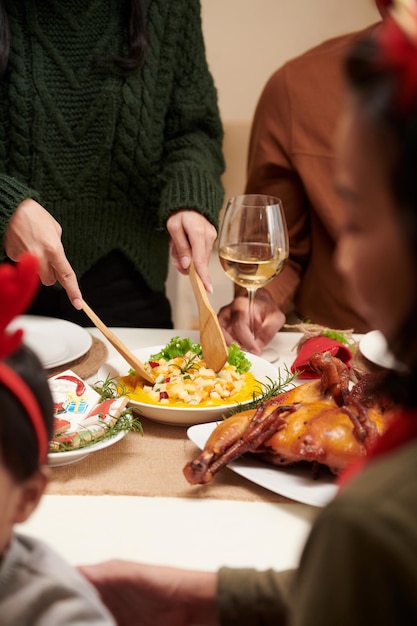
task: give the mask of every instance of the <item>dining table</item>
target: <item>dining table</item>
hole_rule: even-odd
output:
[[[49,467],[49,484],[40,504],[29,520],[18,526],[18,531],[34,536],[45,541],[72,564],[87,564],[115,558],[203,570],[216,571],[220,566],[286,569],[296,566],[313,521],[320,511],[320,507],[299,502],[256,484],[226,467],[206,485],[189,485],[182,472],[184,465],[198,454],[198,448],[187,435],[187,426],[159,423],[139,415],[143,432],[132,431],[112,445],[90,454],[74,463]],[[197,330],[125,328],[112,328],[113,332],[133,351],[143,348],[165,345],[173,336],[188,337],[195,341],[200,340]],[[91,384],[98,382],[101,362],[110,362],[118,356],[115,350],[96,328],[86,328],[103,350],[96,371],[90,372],[86,381]],[[269,346],[280,356],[274,365],[278,372],[283,363],[280,355],[289,354],[294,347],[296,333],[279,332]]]

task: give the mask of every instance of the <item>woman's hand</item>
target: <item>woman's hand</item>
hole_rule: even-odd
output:
[[[5,235],[5,252],[10,259],[17,261],[22,253],[27,251],[37,256],[40,268],[39,275],[43,284],[48,286],[53,284],[58,280],[66,291],[70,300],[76,309],[82,309],[82,298],[75,273],[66,257],[61,239],[62,229],[58,222],[38,203],[32,199],[25,199],[17,208],[8,225]]]
[[[257,289],[254,302],[254,338],[249,325],[249,299],[245,296],[238,296],[229,304],[220,309],[218,316],[227,344],[229,344],[233,341],[237,342],[244,350],[260,355],[264,347],[269,343],[285,322],[285,315],[273,300],[267,289]]]
[[[114,560],[96,565],[78,567],[80,571],[96,587],[104,603],[114,616],[119,626],[129,626],[139,623],[143,626],[188,626],[197,624],[201,626],[217,626],[216,591],[217,577],[214,573],[198,572],[168,567],[151,565],[119,560]]]
[[[192,258],[197,272],[201,278],[206,289],[210,294],[213,290],[208,268],[211,253],[217,234],[215,227],[202,215],[197,211],[189,209],[181,209],[170,216],[167,221],[167,228],[171,238],[171,252],[173,259],[173,264],[183,275],[187,273]]]

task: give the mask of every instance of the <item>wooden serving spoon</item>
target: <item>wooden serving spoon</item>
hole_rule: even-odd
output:
[[[82,308],[93,323],[126,361],[135,371],[137,375],[153,385],[156,381],[151,374],[147,372],[144,365],[125,345],[100,319],[83,299]]]
[[[189,271],[189,275],[195,298],[198,306],[199,318],[200,340],[204,359],[208,367],[216,372],[220,371],[228,359],[228,351],[222,330],[219,324],[217,316],[210,303],[202,281],[195,269],[193,262],[191,261]]]

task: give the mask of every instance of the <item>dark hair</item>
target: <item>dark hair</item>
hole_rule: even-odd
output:
[[[146,24],[143,0],[127,0],[124,3],[123,18],[129,45],[129,53],[125,56],[114,55],[104,59],[97,59],[97,64],[102,66],[111,67],[123,74],[128,74],[134,71],[143,65],[147,47]],[[0,0],[0,78],[2,78],[6,70],[8,63],[10,51],[10,31],[8,17],[4,4],[4,0]]]
[[[392,157],[390,163],[391,175],[388,181],[398,207],[398,214],[404,235],[404,239],[408,244],[410,257],[414,259],[414,264],[417,269],[417,181],[415,170],[417,159],[417,93],[413,102],[409,104],[406,111],[398,105],[398,95],[401,87],[399,74],[381,64],[381,53],[377,38],[371,33],[358,40],[348,54],[345,65],[345,71],[350,90],[359,106],[362,117],[371,129],[384,139],[387,151]],[[383,384],[395,401],[406,407],[417,407],[417,287],[414,293],[414,306],[408,318],[390,342],[390,348],[397,358],[406,365],[407,372],[390,372]]]
[[[14,394],[10,392],[8,388],[0,382],[0,457],[3,463],[17,481],[23,481],[36,472],[39,467],[38,455],[39,451],[35,432],[24,409]],[[45,372],[40,361],[33,351],[26,346],[22,347],[5,359],[5,363],[18,374],[31,389],[39,405],[44,419],[49,441],[52,437],[53,423],[53,400]]]

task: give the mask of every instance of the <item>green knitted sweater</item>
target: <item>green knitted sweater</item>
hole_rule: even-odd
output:
[[[7,73],[0,87],[0,234],[3,242],[5,230],[18,204],[29,196],[43,205],[62,225],[64,247],[69,260],[79,277],[105,254],[114,249],[122,250],[133,262],[152,289],[163,291],[168,265],[168,236],[165,226],[167,218],[174,210],[184,207],[197,209],[216,225],[223,198],[221,176],[224,165],[221,151],[222,129],[217,106],[217,94],[207,66],[202,32],[199,0],[147,0],[147,29],[149,45],[144,66],[127,78],[98,66],[95,59],[126,51],[126,40],[121,24],[122,0],[6,0],[11,32],[11,54]]]

